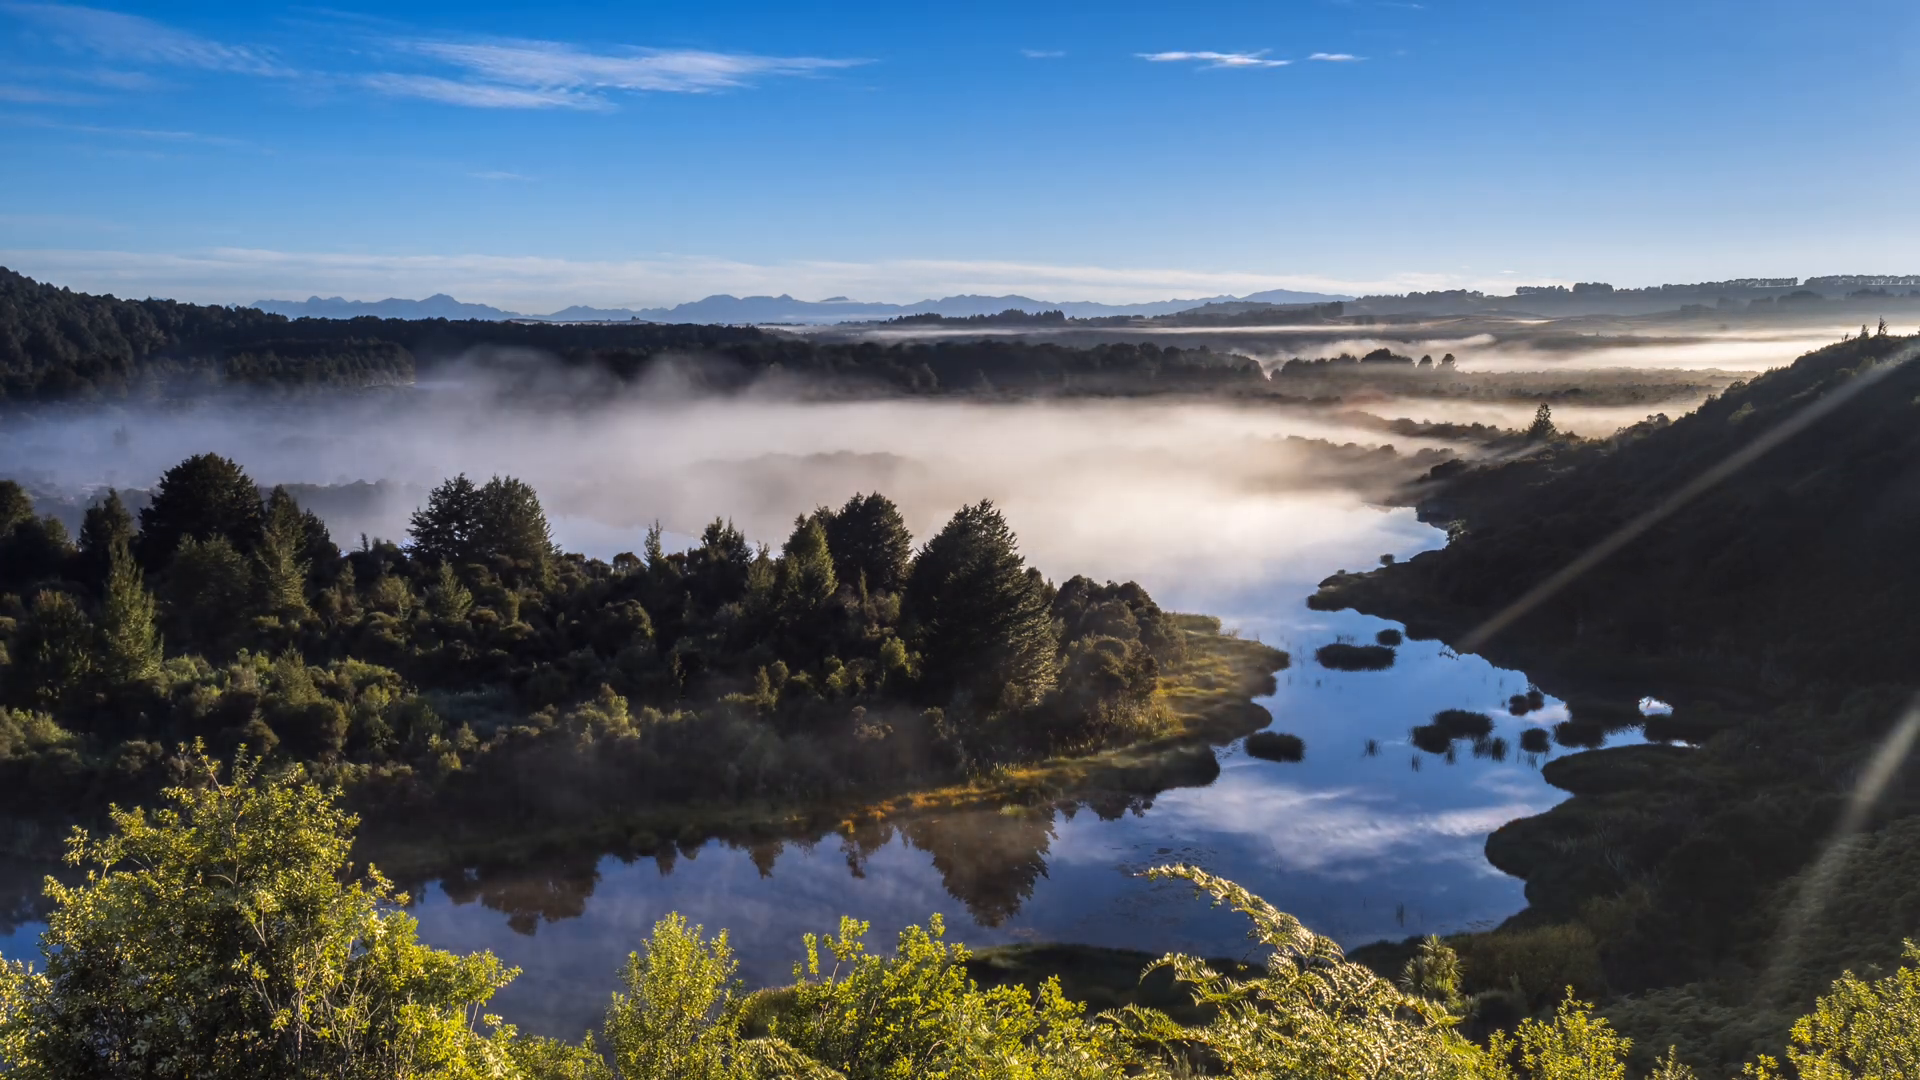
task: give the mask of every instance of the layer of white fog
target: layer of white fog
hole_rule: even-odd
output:
[[[680,545],[716,517],[734,520],[753,540],[780,545],[795,515],[877,489],[896,500],[921,541],[962,504],[989,497],[1004,510],[1029,558],[1051,576],[1159,577],[1150,571],[1176,561],[1183,579],[1218,584],[1268,578],[1281,566],[1327,567],[1345,551],[1387,551],[1369,539],[1383,528],[1402,550],[1420,527],[1367,505],[1347,472],[1330,479],[1325,454],[1286,437],[1378,446],[1385,437],[1275,409],[1189,403],[981,404],[887,401],[808,403],[764,397],[688,400],[644,394],[583,410],[506,407],[469,386],[445,386],[320,405],[229,403],[178,409],[40,413],[0,431],[0,473],[70,497],[106,487],[149,489],[167,467],[209,450],[236,459],[262,485],[376,484],[302,494],[347,547],[362,534],[404,541],[407,519],[432,485],[455,473],[519,475],[538,489],[563,548],[602,557],[640,548],[646,526],[658,519]],[[1394,438],[1401,454],[1449,444]]]
[[[1111,336],[1152,339],[1167,347],[1193,347],[1201,342],[1250,356],[1270,370],[1294,358],[1313,359],[1347,355],[1360,356],[1381,348],[1412,357],[1454,355],[1462,371],[1537,371],[1611,369],[1761,371],[1785,366],[1804,353],[1832,344],[1857,327],[1754,326],[1706,330],[1691,326],[1603,326],[1589,331],[1572,325],[1563,330],[1545,320],[1502,320],[1486,331],[1489,320],[1477,319],[1471,332],[1463,331],[1460,319],[1395,324],[1391,335],[1365,325],[1335,327],[1324,325],[1258,326],[1130,327]],[[917,340],[993,337],[1092,339],[1102,337],[1099,331],[1016,327],[958,328],[917,327],[836,331],[833,335],[889,343]]]

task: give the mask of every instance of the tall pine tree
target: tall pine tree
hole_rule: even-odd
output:
[[[162,658],[162,641],[156,625],[154,596],[146,589],[140,568],[132,555],[126,538],[120,535],[110,542],[108,553],[109,566],[99,628],[101,644],[101,671],[108,681],[115,684],[152,680],[158,675]]]
[[[1051,617],[1049,587],[1037,572],[1026,568],[1009,525],[989,501],[962,508],[920,553],[907,580],[904,611],[924,655],[923,690],[933,703],[992,709],[1022,706],[1038,700],[1055,685],[1057,646]]]
[[[305,554],[307,539],[305,524],[300,508],[283,487],[275,486],[268,500],[261,545],[255,556],[255,572],[261,609],[284,620],[297,621],[308,612],[306,589],[310,563]]]

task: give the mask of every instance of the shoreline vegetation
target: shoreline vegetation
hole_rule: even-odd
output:
[[[1477,651],[1568,702],[1572,717],[1552,732],[1562,746],[1595,746],[1608,731],[1642,725],[1653,744],[1596,749],[1550,762],[1543,775],[1571,796],[1546,813],[1506,823],[1486,843],[1492,864],[1525,880],[1528,907],[1494,931],[1450,936],[1470,990],[1513,989],[1510,1015],[1534,1015],[1569,984],[1636,1041],[1635,1068],[1653,1068],[1652,1051],[1669,1044],[1703,1072],[1725,1073],[1758,1054],[1780,1054],[1784,1027],[1844,972],[1892,972],[1920,924],[1920,770],[1902,761],[1870,788],[1861,779],[1911,706],[1920,574],[1906,543],[1920,522],[1907,471],[1920,454],[1911,403],[1920,400],[1916,339],[1887,335],[1883,325],[1729,390],[1678,421],[1639,424],[1603,441],[1559,437],[1545,413],[1533,453],[1507,462],[1438,468],[1413,494],[1422,519],[1450,530],[1448,547],[1366,573],[1330,576],[1308,603],[1319,610],[1347,608],[1405,623],[1410,637],[1456,642],[1581,553],[1770,430],[1861,378],[1879,383],[1745,466],[1487,640]],[[1390,970],[1419,947],[1414,941],[1356,949],[1355,958]],[[1641,717],[1633,704],[1648,695],[1672,706],[1672,715]]]
[[[555,549],[536,492],[511,477],[449,479],[426,496],[404,546],[376,540],[342,553],[321,520],[280,487],[263,493],[236,463],[208,453],[169,469],[136,518],[112,491],[85,511],[77,543],[11,482],[0,481],[0,771],[19,854],[48,855],[63,822],[98,820],[108,803],[143,805],[178,777],[189,749],[304,764],[343,789],[367,823],[361,844],[405,879],[462,874],[518,857],[575,862],[605,853],[670,856],[712,836],[747,844],[858,834],[978,808],[1137,805],[1169,786],[1210,782],[1219,769],[1211,750],[1271,722],[1253,698],[1272,692],[1285,652],[1223,632],[1216,618],[1163,612],[1140,586],[1073,578],[1056,586],[1023,561],[1010,527],[989,502],[966,507],[916,550],[894,504],[876,492],[799,517],[778,553],[717,519],[687,552],[666,552],[656,526],[642,550],[602,562]]]
[[[1220,770],[1212,749],[1266,728],[1273,716],[1253,699],[1273,693],[1275,673],[1289,666],[1288,653],[1224,630],[1216,616],[1170,615],[1184,640],[1184,654],[1160,673],[1154,706],[1165,714],[1164,729],[1138,742],[993,769],[963,781],[934,786],[908,783],[890,791],[882,787],[820,802],[696,804],[575,821],[543,830],[458,829],[455,821],[423,837],[417,821],[392,831],[375,822],[362,830],[365,855],[403,880],[429,878],[473,863],[512,863],[517,856],[561,857],[569,851],[594,861],[609,853],[651,858],[666,849],[696,846],[710,838],[744,844],[816,839],[832,833],[851,838],[878,828],[897,827],[917,819],[982,810],[1032,809],[1083,802],[1138,802],[1170,788],[1208,784]]]

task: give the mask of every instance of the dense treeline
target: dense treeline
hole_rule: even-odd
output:
[[[1778,425],[1837,393],[1851,396],[1574,580],[1481,648],[1570,701],[1592,688],[1661,697],[1677,710],[1647,731],[1691,746],[1607,748],[1552,763],[1546,776],[1575,795],[1545,815],[1513,822],[1493,834],[1487,850],[1496,865],[1527,878],[1528,911],[1501,932],[1460,945],[1470,968],[1495,984],[1529,968],[1534,998],[1565,976],[1611,1001],[1607,1011],[1630,1031],[1676,1042],[1698,1062],[1728,1064],[1763,1046],[1842,967],[1885,970],[1920,927],[1920,781],[1910,764],[1863,788],[1869,761],[1900,723],[1914,693],[1920,575],[1909,540],[1920,528],[1920,367],[1911,362],[1915,339],[1863,334],[1729,390],[1682,419],[1639,424],[1608,440],[1578,441],[1547,434],[1527,457],[1477,468],[1454,462],[1435,469],[1421,503],[1423,517],[1451,525],[1452,544],[1370,574],[1329,578],[1315,605],[1350,606],[1404,620],[1415,633],[1454,640]]]
[[[1429,938],[1393,983],[1346,959],[1338,947],[1236,885],[1187,866],[1155,869],[1247,917],[1254,946],[1269,953],[1263,969],[1222,971],[1197,958],[1172,954],[1157,961],[1194,997],[1193,1024],[1138,1004],[1090,1017],[1052,978],[1031,991],[1015,984],[983,989],[967,975],[968,950],[945,941],[941,921],[903,930],[891,955],[868,950],[868,925],[844,918],[835,934],[808,938],[791,986],[746,993],[727,939],[672,913],[626,958],[602,1028],[579,1042],[524,1036],[483,1009],[518,974],[487,952],[460,956],[423,945],[393,889],[373,870],[357,874],[347,861],[354,820],[297,771],[274,775],[247,761],[229,775],[201,756],[161,813],[117,812],[108,836],[76,835],[70,860],[90,870],[78,885],[48,884],[54,909],[41,943],[42,971],[13,960],[0,975],[0,1061],[11,1076],[56,1078],[147,1076],[593,1080],[904,1079],[909,1077],[1068,1080],[1131,1076],[1154,1080],[1201,1075],[1329,1080],[1620,1080],[1630,1043],[1568,995],[1546,1019],[1526,1019],[1477,1043],[1463,1033],[1460,957]],[[1763,1058],[1745,1073],[1754,1080],[1908,1077],[1920,1066],[1920,972],[1908,966],[1872,982],[1848,975],[1794,1028],[1787,1072]],[[1670,1057],[1651,1072],[1659,1080],[1691,1080],[1693,1072]]]
[[[224,755],[240,747],[336,772],[368,800],[433,797],[477,813],[560,820],[631,806],[816,798],[963,778],[1000,765],[1138,740],[1164,731],[1169,715],[1156,694],[1161,666],[1182,656],[1184,634],[1139,586],[1074,578],[1056,587],[1023,561],[1009,526],[989,502],[966,507],[916,551],[895,505],[876,492],[798,519],[778,553],[715,520],[690,551],[666,552],[656,527],[642,550],[602,562],[555,550],[536,492],[515,478],[448,479],[414,515],[409,544],[369,543],[343,555],[320,520],[278,487],[265,496],[233,461],[202,454],[168,470],[135,521],[113,493],[88,510],[76,544],[55,518],[37,518],[18,486],[0,481],[0,798],[18,811],[77,807],[151,790],[175,767],[174,749],[197,739]]]
[[[233,385],[270,390],[408,384],[420,373],[454,362],[475,365],[511,379],[546,374],[546,364],[527,365],[528,354],[551,358],[561,370],[624,381],[636,380],[665,363],[703,388],[729,391],[775,373],[805,376],[850,388],[897,393],[1093,388],[1123,391],[1233,385],[1261,379],[1258,363],[1227,353],[1123,343],[1087,349],[1004,340],[895,344],[825,342],[731,326],[374,319],[291,319],[254,310],[89,295],[38,283],[0,267],[0,402],[187,395]]]

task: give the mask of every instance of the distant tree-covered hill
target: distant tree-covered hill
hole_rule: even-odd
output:
[[[899,344],[820,342],[738,326],[686,324],[556,324],[444,319],[289,319],[255,310],[73,293],[0,268],[0,402],[190,395],[223,386],[287,389],[410,384],[416,375],[457,361],[522,374],[552,366],[623,380],[636,379],[669,360],[709,389],[730,390],[777,372],[885,393],[980,392],[1066,388],[1117,391],[1229,385],[1261,379],[1259,365],[1241,356],[1199,350],[1116,343],[1085,349],[1012,340]]]

